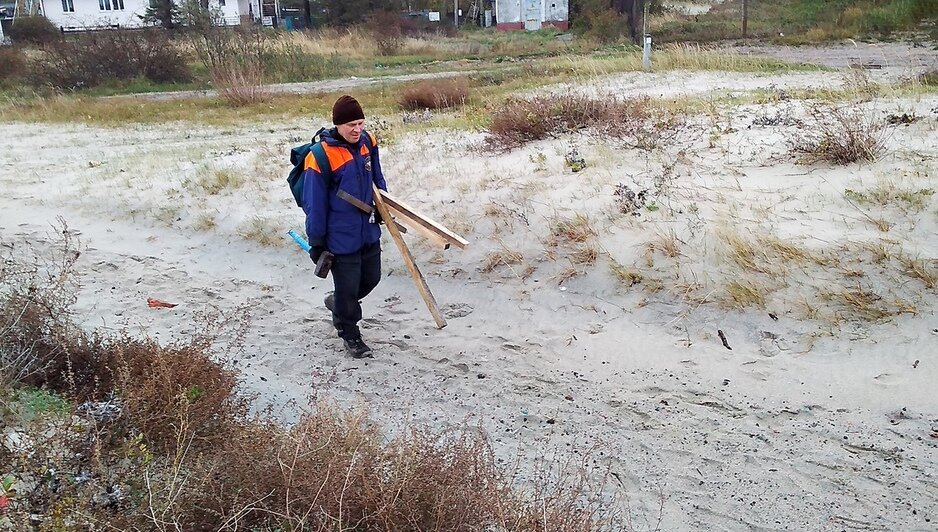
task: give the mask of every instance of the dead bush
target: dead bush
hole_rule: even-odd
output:
[[[247,105],[267,100],[270,94],[264,86],[265,78],[264,63],[267,48],[264,36],[258,32],[249,32],[231,31],[227,28],[209,26],[201,29],[194,39],[193,44],[197,55],[209,73],[214,87],[220,96],[234,106]]]
[[[264,76],[262,67],[256,61],[244,60],[234,60],[229,63],[216,65],[210,71],[213,86],[221,97],[234,106],[241,106],[266,101],[270,96],[269,92],[264,86]]]
[[[377,11],[370,14],[366,23],[365,28],[372,38],[379,52],[383,56],[392,56],[398,53],[403,49],[405,37],[402,18],[400,14],[392,11]]]
[[[422,81],[404,88],[398,102],[402,110],[411,111],[429,109],[438,109],[462,106],[468,97],[469,91],[469,84],[467,79],[463,78],[443,79]]]
[[[509,99],[493,115],[486,142],[489,147],[499,150],[510,150],[521,146],[528,142],[586,130],[610,136],[627,146],[650,150],[677,132],[682,122],[679,116],[653,105],[648,97],[625,99],[609,98],[597,99],[572,94],[533,97],[529,99]]]
[[[62,35],[59,29],[47,18],[43,16],[28,16],[16,18],[9,30],[9,37],[17,45],[27,44],[36,45],[44,45],[61,39]]]
[[[32,69],[31,76],[33,84],[64,90],[73,90],[94,87],[113,80],[123,81],[144,78],[155,83],[185,82],[191,80],[191,72],[184,56],[171,43],[167,32],[151,28],[143,30],[113,30],[75,35],[47,44]]]
[[[860,161],[874,161],[884,151],[886,142],[894,126],[890,126],[870,111],[866,111],[855,107],[822,103],[815,103],[808,106],[808,117],[805,128],[799,130],[789,141],[792,151],[804,164],[814,164],[820,162],[827,162],[832,164],[845,165]]]
[[[0,46],[0,84],[11,81],[14,81],[25,76],[26,72],[26,59],[20,48]]]
[[[60,230],[61,246],[42,254],[31,254],[15,248],[0,263],[0,388],[22,383],[39,383],[44,376],[64,369],[60,363],[72,333],[70,325],[70,307],[74,303],[77,288],[74,273],[75,264],[80,254],[79,243],[63,223]]]

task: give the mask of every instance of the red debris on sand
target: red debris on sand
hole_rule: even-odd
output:
[[[148,298],[147,301],[149,308],[172,308],[178,305],[174,303],[170,303],[157,299],[152,298]]]

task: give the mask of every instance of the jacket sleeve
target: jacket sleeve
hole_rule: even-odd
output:
[[[378,188],[387,192],[387,185],[381,168],[380,159],[380,155],[377,138],[369,133],[372,141],[372,147],[374,151],[372,164],[373,176],[373,181]]]
[[[303,201],[303,208],[306,215],[306,233],[311,246],[326,247],[327,225],[329,210],[329,192],[322,174],[308,163],[304,174]]]

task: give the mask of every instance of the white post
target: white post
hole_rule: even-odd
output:
[[[644,34],[643,61],[643,68],[645,72],[651,72],[651,58],[652,36],[649,34]]]
[[[454,24],[457,28],[458,26],[458,0],[454,0]]]

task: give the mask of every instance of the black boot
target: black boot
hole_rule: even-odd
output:
[[[370,347],[365,344],[360,336],[344,339],[345,346],[353,358],[358,358],[371,357],[373,352]]]

